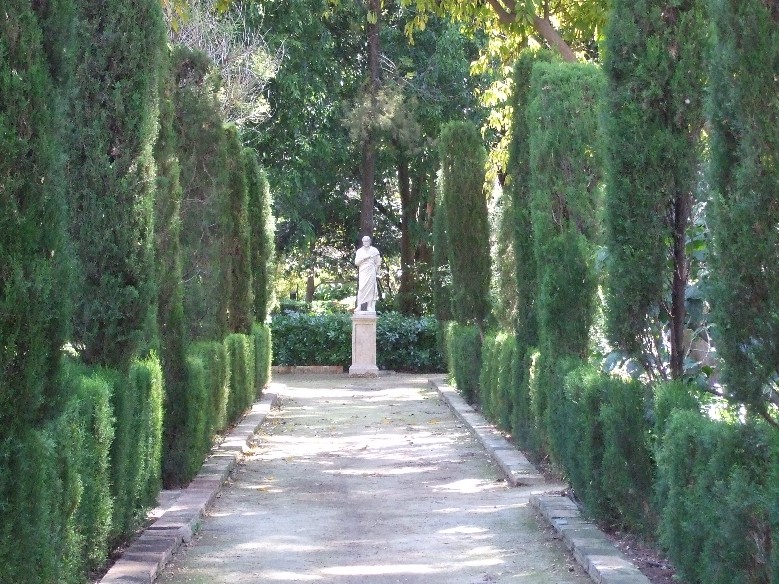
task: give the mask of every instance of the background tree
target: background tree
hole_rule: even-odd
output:
[[[779,373],[779,276],[776,269],[779,259],[779,165],[775,156],[779,149],[779,136],[775,122],[779,109],[775,96],[779,87],[779,11],[775,5],[755,0],[740,2],[721,0],[709,2],[714,29],[714,47],[710,69],[711,83],[709,114],[711,126],[711,183],[714,205],[712,275],[712,296],[716,326],[716,347],[723,360],[723,380],[727,392],[735,400],[749,404],[755,411],[767,413],[767,401],[778,405],[777,380]]]
[[[470,27],[487,31],[497,31],[524,39],[532,38],[540,44],[558,52],[564,60],[572,62],[577,60],[576,52],[590,52],[596,50],[594,43],[606,20],[608,4],[605,0],[576,3],[547,0],[489,0],[485,3],[474,0],[446,0],[440,3],[429,0],[409,0],[417,9],[418,15],[408,28],[409,33],[424,26],[428,13],[446,14]]]
[[[329,269],[337,273],[345,269],[358,239],[359,207],[359,155],[350,141],[348,130],[342,122],[345,102],[357,95],[363,76],[358,60],[361,38],[351,32],[356,27],[357,9],[351,5],[333,6],[321,0],[308,0],[291,4],[267,4],[262,11],[248,6],[245,12],[248,25],[269,31],[266,38],[272,52],[284,51],[284,58],[278,73],[269,84],[270,117],[250,135],[249,146],[255,149],[266,172],[274,197],[274,214],[277,219],[276,238],[277,252],[292,272],[310,276],[310,293],[314,292],[314,273]]]
[[[607,35],[604,69],[608,78],[603,142],[608,178],[606,182],[606,241],[608,250],[607,321],[610,342],[629,356],[637,358],[649,375],[681,377],[684,371],[686,314],[685,308],[690,262],[687,252],[687,234],[699,181],[700,141],[706,36],[702,2],[690,1],[676,7],[664,2],[615,0]],[[666,322],[670,333],[670,373],[667,368],[663,339]]]
[[[249,26],[244,16],[244,7],[239,4],[228,9],[223,0],[190,0],[179,12],[171,11],[167,13],[169,25],[169,37],[172,43],[206,53],[210,59],[215,72],[222,81],[217,95],[225,122],[234,123],[241,128],[249,128],[267,118],[269,114],[269,105],[265,94],[268,83],[276,74],[282,57],[281,50],[273,54],[268,47],[262,31],[258,28]]]

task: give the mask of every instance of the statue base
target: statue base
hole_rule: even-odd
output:
[[[376,364],[376,330],[377,314],[372,311],[355,311],[352,317],[352,364],[349,369],[349,376],[375,377],[379,375],[379,370]]]

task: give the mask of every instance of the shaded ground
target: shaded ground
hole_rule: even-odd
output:
[[[380,584],[402,582],[469,584],[492,582],[570,584],[591,582],[527,504],[531,488],[508,488],[483,451],[421,376],[398,375],[373,379],[355,379],[340,375],[278,376],[277,380],[288,385],[280,393],[282,409],[273,412],[260,432],[254,449],[217,500],[197,537],[168,565],[158,583],[322,582]],[[560,490],[563,485],[550,483],[549,490]]]

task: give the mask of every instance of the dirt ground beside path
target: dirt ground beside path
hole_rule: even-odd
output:
[[[421,376],[397,375],[363,380],[340,375],[283,375],[274,380],[287,386],[279,391],[281,408],[272,412],[258,434],[254,448],[215,502],[198,535],[168,565],[158,581],[165,584],[189,584],[307,582],[349,584],[425,583],[430,584],[518,583],[529,584],[582,584],[591,582],[528,504],[530,488],[510,488],[476,442]],[[559,490],[563,485],[549,484],[549,490]]]

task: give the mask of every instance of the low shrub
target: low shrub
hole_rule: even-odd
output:
[[[86,571],[95,570],[104,564],[109,551],[108,545],[114,504],[111,494],[111,474],[110,459],[111,445],[114,439],[114,420],[110,401],[112,389],[111,378],[100,369],[91,369],[70,364],[64,370],[64,383],[72,388],[72,398],[63,418],[72,429],[69,433],[73,440],[61,436],[65,441],[80,445],[77,453],[62,453],[65,457],[76,461],[82,489],[75,520],[82,539],[82,553],[83,565]]]
[[[419,317],[407,316],[397,312],[380,313],[377,322],[377,364],[380,369],[411,372],[435,372],[444,370],[443,359],[439,350],[437,340],[438,336],[438,321],[433,317]]]
[[[348,314],[321,314],[288,313],[275,315],[272,319],[273,357],[273,365],[332,365],[347,366],[351,361],[351,322]]]
[[[514,365],[516,346],[516,342],[513,336],[506,333],[496,333],[486,337],[482,346],[482,366],[480,374],[480,385],[481,405],[484,413],[494,421],[502,430],[510,431],[513,405],[512,401],[514,377],[515,370]]]
[[[210,410],[210,392],[207,383],[206,367],[202,356],[189,353],[185,360],[185,375],[186,383],[184,391],[177,392],[179,400],[175,407],[166,409],[166,430],[165,450],[163,460],[163,481],[166,487],[184,486],[196,475],[211,445],[212,425],[213,415]],[[172,411],[177,417],[172,421],[168,413]]]
[[[498,376],[497,357],[500,345],[496,334],[488,334],[484,339],[481,349],[482,356],[481,367],[479,374],[479,402],[482,412],[488,417],[494,420],[497,416],[496,403],[496,390],[498,383]]]
[[[456,387],[468,403],[476,403],[479,399],[479,379],[481,371],[482,357],[482,342],[480,330],[474,325],[463,325],[452,321],[449,325],[447,336],[447,358],[450,365],[450,373],[453,377]]]
[[[348,314],[315,314],[290,313],[275,315],[272,320],[273,365],[332,365],[348,368],[352,358],[351,319]],[[438,322],[432,317],[409,317],[396,312],[378,314],[377,325],[377,365],[380,369],[400,371],[444,371],[443,358],[438,347]]]
[[[60,477],[55,422],[54,426],[41,429],[30,428],[6,437],[0,445],[0,465],[3,470],[0,476],[0,582],[28,582],[32,584],[47,584],[51,582],[77,582],[73,575],[78,573],[78,554],[74,552],[76,533],[73,524],[76,506],[81,489],[77,475],[68,471]]]

